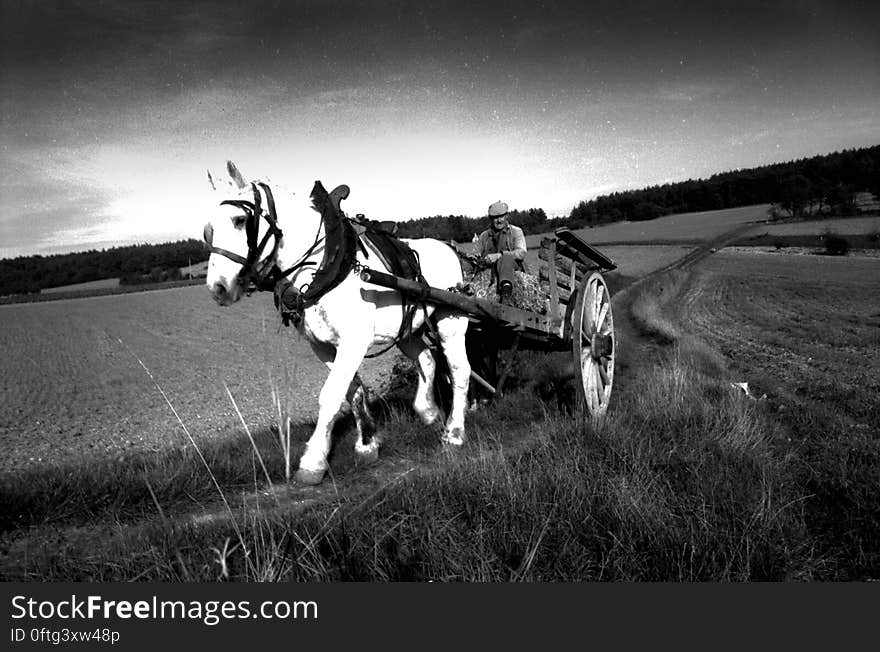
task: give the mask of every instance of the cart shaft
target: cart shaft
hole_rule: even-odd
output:
[[[509,328],[529,334],[546,337],[551,336],[561,337],[561,324],[557,323],[548,315],[543,315],[446,290],[442,290],[416,281],[365,268],[360,273],[361,281],[396,290],[412,298],[457,309],[479,321],[490,320],[500,327]]]

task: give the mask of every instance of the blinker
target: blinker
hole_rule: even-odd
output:
[[[204,228],[203,233],[203,238],[206,243],[209,247],[212,246],[213,232],[213,227],[211,223],[207,223]]]

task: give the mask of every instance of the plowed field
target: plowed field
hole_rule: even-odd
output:
[[[776,256],[722,251],[700,263],[681,307],[684,319],[706,340],[731,360],[735,369],[752,384],[756,393],[779,394],[797,404],[821,402],[852,426],[880,433],[880,376],[877,372],[880,367],[880,259],[815,256]]]
[[[186,440],[178,422],[153,382],[158,383],[195,437],[213,437],[241,425],[222,385],[226,381],[247,420],[270,424],[272,385],[285,387],[285,364],[291,364],[290,396],[300,398],[300,411],[307,417],[326,373],[305,344],[291,331],[282,331],[265,296],[221,311],[201,285],[178,289],[42,303],[0,306],[0,448],[0,470],[4,471],[76,455],[117,454],[130,449],[151,449],[182,445]],[[151,380],[139,361],[153,374]]]

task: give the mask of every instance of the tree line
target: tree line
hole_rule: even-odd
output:
[[[773,204],[776,214],[797,217],[819,214],[846,215],[855,213],[855,192],[866,191],[880,196],[880,145],[719,174],[704,179],[683,181],[605,195],[579,202],[567,216],[549,219],[542,207],[510,211],[510,221],[522,228],[526,234],[544,233],[560,227],[580,228],[625,220],[647,220],[669,214],[714,210],[765,203]],[[0,260],[0,295],[37,292],[45,288],[117,277],[125,284],[170,281],[180,277],[179,267],[207,260],[209,253],[202,241],[191,239],[166,244],[130,246],[68,254],[23,257]],[[398,222],[398,236],[411,238],[430,237],[446,241],[469,242],[475,235],[489,227],[488,216],[438,215]]]
[[[511,211],[509,219],[530,234],[547,232],[559,227],[580,228],[626,220],[633,221],[648,220],[670,214],[715,210],[766,203],[775,205],[773,210],[780,216],[802,217],[815,214],[850,215],[855,213],[855,192],[866,191],[880,196],[880,145],[867,148],[850,150],[788,162],[717,174],[705,179],[683,181],[605,195],[577,203],[568,216],[548,220],[543,210]],[[399,223],[398,233],[403,237],[427,237],[464,242],[489,226],[488,217],[470,218],[458,214],[417,219]]]
[[[442,216],[434,216],[409,220],[398,223],[397,236],[405,238],[416,238],[429,237],[441,240],[461,242],[471,241],[474,235],[490,227],[490,219],[486,216],[475,218],[459,215]],[[538,233],[546,231],[549,221],[544,210],[540,208],[531,208],[527,210],[511,210],[508,215],[510,222],[520,227],[527,233]]]
[[[99,250],[44,256],[40,255],[28,256],[0,260],[0,295],[34,293],[43,289],[110,278],[120,278],[121,284],[134,284],[173,281],[181,278],[180,268],[188,265],[207,260],[209,253],[204,243],[194,238],[170,243],[133,245]]]
[[[869,148],[850,150],[783,163],[717,174],[703,180],[690,180],[607,195],[579,203],[571,212],[568,225],[580,227],[624,220],[634,221],[651,219],[669,214],[716,210],[771,202],[779,216],[802,217],[815,214],[850,215],[855,213],[855,192],[866,191],[880,196],[880,145]]]

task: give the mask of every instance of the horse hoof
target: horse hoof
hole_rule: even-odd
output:
[[[379,449],[378,445],[369,445],[362,447],[357,447],[355,452],[357,456],[356,459],[359,464],[370,465],[377,463],[379,459]]]
[[[447,432],[442,436],[441,441],[444,446],[461,447],[465,442],[465,438],[461,430],[456,428],[450,432]]]
[[[301,484],[313,486],[321,483],[326,472],[322,470],[315,471],[299,468],[295,475],[295,480],[297,484]]]
[[[418,413],[421,420],[424,425],[429,426],[437,422],[440,417],[440,413],[436,410],[429,409]]]

